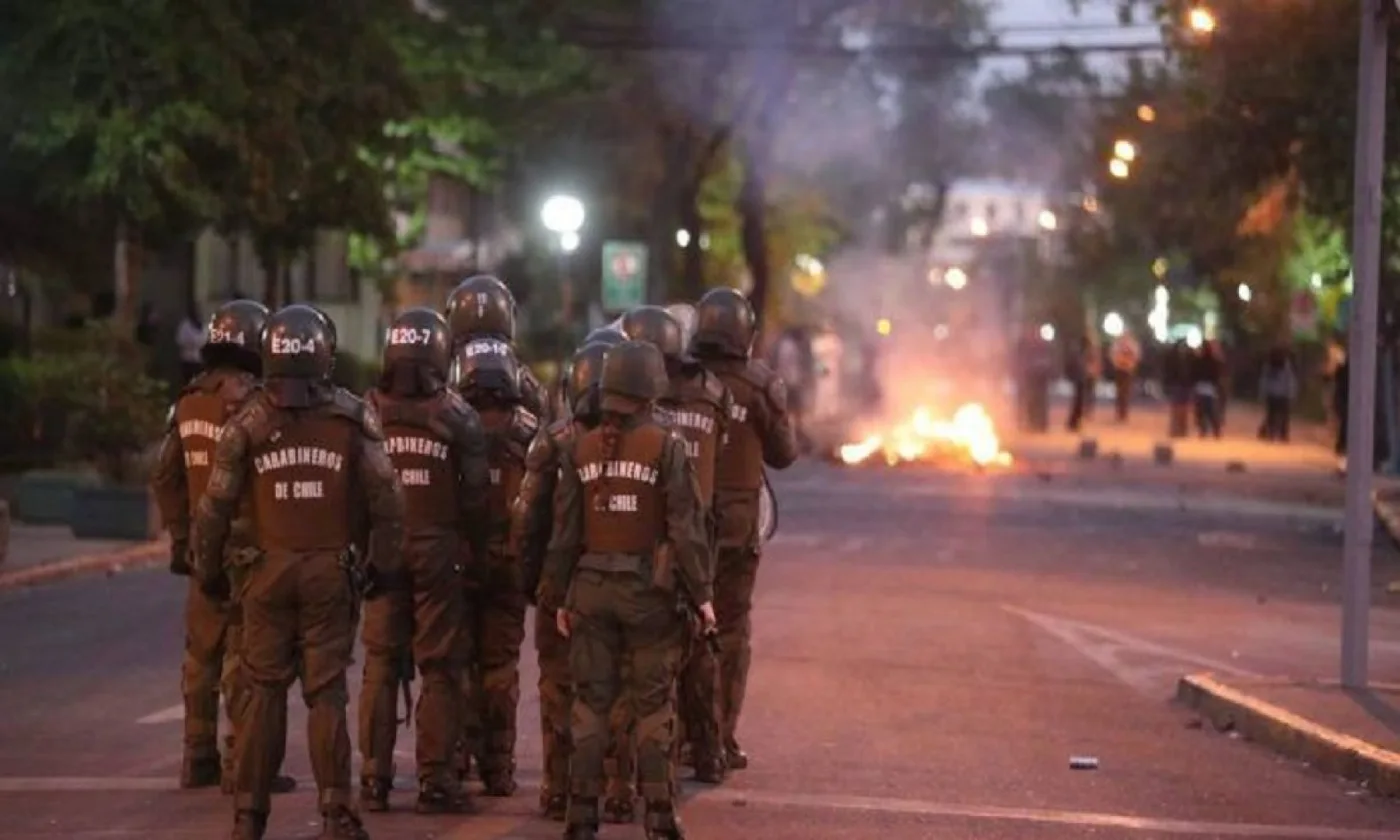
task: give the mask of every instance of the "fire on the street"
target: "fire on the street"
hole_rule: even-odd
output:
[[[947,420],[938,418],[926,406],[916,409],[908,421],[882,433],[873,434],[858,442],[841,446],[838,452],[841,461],[849,466],[864,463],[881,456],[890,465],[918,461],[968,461],[980,467],[1011,465],[1011,455],[1003,450],[991,418],[980,403],[969,403],[962,406]]]

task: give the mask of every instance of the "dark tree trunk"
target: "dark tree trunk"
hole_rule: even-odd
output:
[[[700,241],[704,231],[704,223],[698,205],[700,187],[704,179],[696,178],[683,189],[678,211],[680,227],[688,233],[689,238],[684,245],[680,297],[685,300],[692,301],[697,300],[704,292],[704,259]]]
[[[750,146],[745,153],[743,163],[744,169],[743,178],[737,200],[737,209],[740,216],[741,246],[752,281],[752,287],[749,298],[758,318],[761,333],[764,325],[771,278],[771,269],[767,247],[766,228],[766,185],[764,175],[765,167],[757,150]]]

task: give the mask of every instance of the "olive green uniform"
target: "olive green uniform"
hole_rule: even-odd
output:
[[[450,389],[421,399],[398,398],[373,389],[366,398],[379,417],[385,434],[385,449],[399,477],[405,500],[404,574],[398,579],[379,581],[384,594],[365,603],[362,637],[366,655],[360,705],[359,747],[362,755],[362,778],[385,794],[394,774],[393,754],[396,740],[399,681],[411,680],[415,664],[423,679],[416,712],[416,763],[420,784],[441,792],[453,783],[451,762],[459,734],[462,634],[465,606],[461,595],[460,558],[463,546],[477,540],[485,521],[488,477],[485,436],[475,411]]]
[[[488,793],[505,796],[514,790],[515,750],[519,696],[519,657],[524,638],[527,603],[521,566],[510,541],[510,510],[525,474],[526,452],[538,429],[537,417],[522,406],[507,409],[479,406],[479,413],[488,438],[489,486],[489,535],[484,556],[472,556],[465,573],[467,666],[461,691],[466,705],[463,730],[468,753],[476,758]]]
[[[598,824],[597,803],[604,790],[604,764],[609,738],[608,717],[620,695],[625,695],[632,706],[641,794],[647,805],[649,829],[671,830],[674,826],[674,684],[690,631],[676,604],[678,583],[696,604],[708,603],[712,597],[698,484],[682,438],[646,416],[633,416],[621,427],[605,425],[584,434],[571,449],[562,449],[553,533],[544,583],[550,592],[567,592],[566,607],[571,618],[570,670],[575,682],[572,733],[570,825]],[[621,684],[624,660],[630,663],[626,685]]]
[[[719,659],[719,702],[722,736],[731,757],[741,755],[735,735],[745,695],[751,656],[751,612],[762,545],[758,529],[760,497],[764,482],[764,465],[780,470],[791,465],[799,455],[793,420],[788,412],[786,388],[781,378],[762,362],[756,360],[722,359],[702,361],[706,368],[721,379],[732,395],[731,420],[715,477],[718,556],[715,577],[716,605],[721,651]]]
[[[184,699],[184,766],[181,780],[189,786],[232,779],[236,737],[235,710],[240,700],[237,661],[240,615],[237,605],[230,600],[211,597],[191,578],[185,605],[185,646],[182,664],[182,692]],[[184,387],[174,406],[151,481],[153,494],[172,542],[171,571],[189,577],[190,520],[209,480],[220,428],[257,388],[256,377],[241,370],[220,368],[203,371]],[[226,551],[232,554],[248,549],[248,523],[242,520],[234,526]],[[222,692],[229,719],[221,765],[217,739],[220,696]]]
[[[512,511],[512,543],[518,546],[523,568],[525,593],[535,596],[535,636],[539,673],[538,684],[543,753],[544,777],[541,793],[541,805],[548,808],[551,797],[568,793],[571,719],[573,698],[572,681],[569,670],[569,642],[556,628],[555,614],[563,606],[564,592],[553,590],[541,580],[545,556],[553,525],[553,503],[558,481],[561,450],[570,448],[589,427],[574,420],[562,420],[553,424],[535,438],[527,454],[527,469]]]
[[[354,641],[358,595],[349,560],[370,527],[369,556],[375,575],[390,580],[401,573],[404,502],[375,413],[346,391],[333,389],[324,403],[292,409],[283,407],[267,392],[260,392],[243,407],[222,432],[206,494],[200,502],[194,530],[195,573],[204,583],[221,574],[231,519],[240,504],[250,504],[252,529],[259,550],[239,572],[244,619],[241,667],[248,681],[248,697],[240,716],[235,809],[265,816],[270,810],[270,788],[286,738],[288,687],[297,678],[299,653],[303,696],[309,709],[308,743],[323,814],[351,813],[351,751],[346,715],[346,673]]]

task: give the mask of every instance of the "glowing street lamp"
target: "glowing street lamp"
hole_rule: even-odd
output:
[[[1115,312],[1110,312],[1104,317],[1103,324],[1103,332],[1112,337],[1118,337],[1122,335],[1125,329],[1125,325],[1121,315]]]
[[[1192,30],[1201,34],[1209,34],[1215,31],[1218,25],[1216,17],[1209,9],[1202,6],[1197,6],[1189,11],[1187,18],[1187,23]]]
[[[951,267],[944,274],[944,280],[949,287],[954,290],[961,290],[967,285],[968,277],[964,270],[958,267]]]
[[[1056,214],[1052,211],[1047,209],[1039,212],[1038,221],[1039,225],[1043,230],[1052,231],[1057,228],[1058,220]]]
[[[577,234],[583,226],[585,219],[585,209],[583,203],[576,198],[566,195],[556,195],[549,198],[541,208],[541,220],[546,229],[560,236],[570,233]]]
[[[1140,121],[1146,123],[1151,123],[1155,121],[1156,117],[1156,111],[1151,105],[1143,104],[1137,108],[1137,116]]]
[[[979,217],[975,217],[970,222],[970,229],[973,235],[977,237],[987,237],[990,232],[989,224],[986,219]]]
[[[1131,141],[1120,139],[1115,142],[1114,147],[1114,157],[1130,163],[1136,159],[1137,153],[1137,148]]]
[[[1122,180],[1128,178],[1130,173],[1130,168],[1127,162],[1118,158],[1116,158],[1109,162],[1109,172],[1115,178]]]
[[[1246,284],[1242,283],[1238,285],[1237,292],[1239,299],[1243,302],[1249,302],[1252,298],[1252,289]]]

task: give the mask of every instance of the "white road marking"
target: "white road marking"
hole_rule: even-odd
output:
[[[1202,822],[1106,813],[967,804],[877,797],[810,794],[703,787],[686,798],[686,802],[728,806],[738,803],[779,807],[909,815],[913,816],[1101,828],[1196,837],[1295,838],[1303,840],[1400,840],[1400,830],[1387,831],[1311,826]],[[175,792],[178,785],[170,778],[90,777],[0,778],[0,793]],[[137,837],[167,836],[149,829],[108,828],[85,831],[64,831],[66,838]],[[473,835],[482,827],[474,817],[451,836]],[[304,789],[312,790],[308,780],[301,780]],[[52,838],[53,834],[34,834],[28,836]],[[182,837],[187,832],[168,835]]]
[[[1260,676],[1233,664],[1153,642],[1092,624],[1044,615],[1003,604],[1003,609],[1024,618],[1058,638],[1129,686],[1150,697],[1160,697],[1164,684],[1172,685],[1190,669],[1183,664],[1232,676],[1250,678]],[[1148,662],[1141,662],[1142,657],[1151,658]]]
[[[179,721],[183,721],[184,715],[184,708],[183,704],[178,704],[158,711],[137,720],[137,724],[142,725],[151,725],[162,724]]]
[[[1224,837],[1292,838],[1306,840],[1400,840],[1400,830],[1383,831],[1329,827],[1200,822],[1113,814],[995,806],[983,806],[875,797],[815,795],[707,788],[688,801],[730,804],[740,802],[781,807],[805,808],[1041,824],[1054,824],[1084,828],[1104,828],[1185,836]]]

